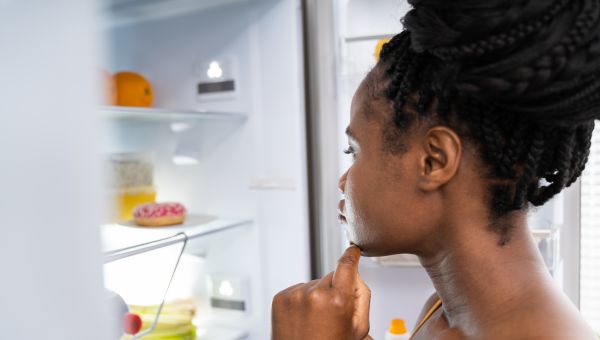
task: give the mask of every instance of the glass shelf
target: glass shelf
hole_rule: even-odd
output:
[[[252,220],[240,219],[227,219],[204,215],[188,215],[184,224],[176,226],[164,227],[138,227],[132,222],[104,225],[101,229],[101,234],[103,246],[104,261],[109,262],[157,249],[163,248],[183,241],[187,239],[188,241],[234,228],[249,224]]]
[[[242,121],[246,119],[246,115],[241,113],[222,112],[203,110],[177,110],[157,108],[148,108],[119,106],[102,106],[100,109],[102,115],[112,121],[119,122],[152,123],[191,123],[208,120],[238,120]]]
[[[555,227],[551,228],[531,228],[532,235],[537,246],[550,272],[554,272],[557,254],[556,250],[558,246],[558,240],[557,238],[559,227]],[[396,255],[392,255],[380,257],[371,257],[369,261],[362,262],[368,267],[420,267],[421,265],[417,256],[410,254],[398,254]]]
[[[343,39],[347,43],[351,43],[369,41],[384,39],[391,39],[396,34],[392,33],[388,33],[390,34],[380,34],[368,35],[352,36],[348,36]]]
[[[107,27],[116,26],[166,18],[174,17],[196,11],[201,11],[210,9],[221,6],[237,3],[243,3],[249,0],[159,0],[149,1],[127,0],[110,0],[106,2],[104,10],[108,18],[104,25]]]

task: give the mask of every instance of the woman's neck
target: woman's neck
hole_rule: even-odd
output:
[[[463,218],[460,225],[447,226],[448,233],[440,239],[439,250],[429,257],[421,257],[421,262],[426,269],[443,303],[445,315],[451,327],[456,327],[467,333],[480,333],[482,328],[514,317],[513,312],[527,300],[531,301],[534,296],[544,296],[552,289],[551,278],[533,241],[526,223],[526,215],[522,214],[512,220],[508,243],[500,245],[501,235],[485,227],[485,221],[467,220]]]

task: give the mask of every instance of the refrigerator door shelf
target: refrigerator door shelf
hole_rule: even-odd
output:
[[[125,106],[105,106],[100,109],[103,116],[113,122],[153,123],[165,123],[169,124],[182,123],[194,124],[204,121],[224,120],[243,121],[247,119],[247,115],[240,113],[222,112],[203,110],[179,110],[155,108],[129,107]]]
[[[379,266],[391,266],[412,267],[416,267],[421,266],[417,256],[410,254],[397,254],[395,255],[386,256],[380,257],[375,257],[371,258],[372,262]]]
[[[184,224],[179,226],[152,228],[142,227],[138,227],[131,221],[118,224],[111,224],[102,226],[101,233],[103,244],[105,260],[114,260],[115,254],[124,254],[125,257],[141,253],[168,246],[181,241],[177,239],[176,235],[184,235],[186,239],[190,241],[203,238],[213,234],[250,224],[252,220],[244,219],[231,219],[221,218],[205,215],[188,215]],[[125,249],[135,249],[136,250],[132,252],[122,251]]]
[[[195,11],[200,11],[235,3],[242,3],[249,0],[109,0],[104,8],[110,18],[106,25],[109,26],[116,26],[152,20],[162,19],[181,15]]]
[[[532,230],[533,239],[537,246],[550,273],[551,273],[553,276],[556,270],[556,265],[558,261],[559,239],[559,233],[560,227],[554,227],[556,228],[536,229]]]
[[[548,228],[544,229],[532,229],[533,238],[550,272],[554,273],[557,255],[558,239],[558,228]],[[410,254],[398,254],[387,256],[371,258],[372,262],[367,266],[393,266],[407,267],[421,266],[417,256]]]
[[[375,40],[386,39],[390,39],[396,35],[398,33],[388,33],[386,34],[380,34],[364,35],[348,36],[343,38],[343,40],[347,43],[359,42]]]

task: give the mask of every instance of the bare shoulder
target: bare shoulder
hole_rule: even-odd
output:
[[[512,333],[513,338],[517,340],[561,340],[565,339],[582,340],[597,340],[598,338],[587,324],[573,320],[566,322],[554,319],[544,322],[532,322],[528,324],[523,324],[517,325],[517,322],[512,323],[521,331],[516,334]]]
[[[545,333],[545,339],[559,339],[598,340],[597,336],[580,312],[564,294],[556,294],[555,296],[549,297],[542,301],[529,305],[529,311],[530,319],[524,316],[522,319],[531,321],[527,325],[523,325],[523,329],[529,332],[529,334],[539,334],[540,331]],[[534,308],[537,304],[538,308]]]
[[[561,332],[548,332],[548,334],[541,334],[529,335],[514,335],[516,334],[511,335],[513,340],[563,340],[567,339],[572,340],[598,340],[597,336],[594,335],[587,332],[576,331],[574,332],[563,331]],[[505,339],[507,337],[497,336],[492,339]]]
[[[582,340],[599,340],[592,329],[583,318],[577,309],[569,302],[558,299],[547,298],[533,303],[524,303],[521,309],[512,311],[512,316],[496,322],[492,327],[486,327],[486,333],[495,336],[494,339],[502,339],[509,338],[517,340],[561,340],[565,339]]]
[[[512,309],[504,318],[497,318],[481,325],[477,334],[471,333],[463,333],[464,329],[450,326],[441,310],[437,310],[415,335],[415,340],[420,339],[454,340],[479,339],[502,340],[506,339],[521,340],[599,340],[578,311],[569,303],[565,303],[549,298],[545,299],[534,300],[523,303],[520,308]],[[426,301],[417,320],[416,327],[440,298],[435,292]]]

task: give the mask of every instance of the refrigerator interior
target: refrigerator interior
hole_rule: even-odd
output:
[[[362,80],[376,62],[375,54],[376,46],[380,39],[390,38],[402,30],[400,19],[410,8],[406,1],[398,0],[380,0],[375,2],[367,0],[337,0],[336,7],[338,62],[339,67],[337,72],[339,125],[338,132],[340,175],[351,165],[351,158],[341,153],[348,143],[344,131],[350,120],[350,106],[353,95]],[[360,272],[372,291],[371,314],[371,335],[375,337],[383,336],[392,318],[401,318],[405,320],[410,330],[415,324],[419,313],[425,301],[435,291],[425,271],[418,263],[418,258],[411,256],[394,256],[375,259],[362,258]],[[578,273],[579,181],[540,208],[532,209],[528,221],[543,256],[558,285],[562,287],[573,301],[578,305]],[[567,220],[569,228],[561,228]],[[347,244],[345,238],[340,241]]]
[[[156,7],[125,1],[113,1],[103,32],[109,49],[103,67],[108,72],[131,71],[142,74],[152,84],[154,95],[153,110],[106,107],[102,110],[107,118],[109,133],[103,144],[103,154],[141,152],[152,160],[158,202],[180,201],[187,207],[188,219],[184,227],[144,230],[130,226],[110,225],[102,227],[106,247],[112,249],[171,236],[179,231],[191,235],[170,290],[169,297],[192,296],[198,305],[196,317],[199,339],[234,339],[246,334],[250,340],[269,338],[271,298],[274,294],[288,286],[309,279],[309,262],[302,40],[300,3],[296,0],[181,1],[158,1]],[[123,280],[125,269],[112,269],[106,279],[108,286],[135,293],[135,282],[157,282],[152,297],[137,296],[129,299],[139,303],[158,304],[180,249],[174,246],[159,259],[146,254],[146,260],[133,261],[137,280]],[[224,95],[198,95],[200,84],[217,68],[221,69],[216,73],[235,81],[235,90]],[[245,311],[215,307],[210,299],[224,292],[243,302]],[[134,9],[121,10],[120,4],[131,5]],[[208,229],[216,231],[203,236]]]

